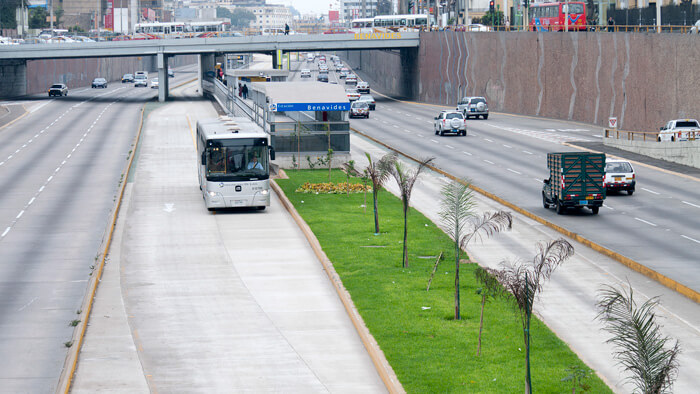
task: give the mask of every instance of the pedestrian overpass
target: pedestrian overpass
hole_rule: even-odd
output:
[[[168,58],[177,55],[200,55],[200,79],[205,71],[213,69],[215,56],[228,53],[268,53],[275,57],[278,51],[286,52],[388,49],[406,49],[417,48],[419,44],[419,32],[398,32],[390,33],[314,35],[251,36],[239,37],[139,40],[112,42],[50,44],[36,44],[5,46],[0,47],[0,75],[4,74],[3,67],[13,67],[12,75],[27,75],[16,69],[26,68],[26,60],[49,59],[150,56],[156,56],[159,81],[159,101],[165,101],[168,93],[167,71],[168,67]]]

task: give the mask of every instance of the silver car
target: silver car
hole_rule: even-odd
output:
[[[456,110],[462,112],[466,119],[470,117],[475,117],[477,120],[481,115],[484,119],[488,119],[489,113],[487,101],[484,97],[463,97],[459,102]]]
[[[467,129],[466,120],[463,114],[458,111],[441,111],[439,115],[434,118],[434,131],[436,135],[444,136],[444,135],[449,133],[463,136],[467,136]]]

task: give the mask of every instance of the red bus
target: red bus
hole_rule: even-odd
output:
[[[585,31],[587,23],[586,6],[585,2],[573,2],[565,3],[555,2],[553,3],[531,3],[529,11],[531,20],[530,27],[530,31],[564,31],[567,6],[568,6],[568,27],[569,31]]]

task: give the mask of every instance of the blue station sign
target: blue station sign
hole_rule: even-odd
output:
[[[270,104],[270,110],[275,112],[298,111],[350,111],[350,102],[340,102],[338,103],[282,103]]]

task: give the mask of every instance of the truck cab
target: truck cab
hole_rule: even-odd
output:
[[[700,138],[700,125],[696,119],[678,119],[669,121],[666,125],[661,127],[657,138],[658,142],[669,141],[673,142],[678,141],[686,141],[690,139]]]

